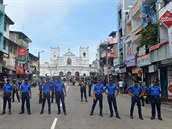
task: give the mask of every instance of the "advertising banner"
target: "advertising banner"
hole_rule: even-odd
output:
[[[22,66],[17,66],[16,64],[16,73],[19,74],[24,74],[24,67]]]
[[[18,57],[22,56],[26,56],[27,51],[26,48],[18,48]]]

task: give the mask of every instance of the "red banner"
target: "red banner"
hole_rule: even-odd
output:
[[[18,56],[26,56],[26,52],[27,52],[26,48],[18,48]]]
[[[171,12],[167,10],[160,18],[159,20],[168,27],[170,27],[172,24],[172,13]]]
[[[16,73],[19,74],[24,74],[24,67],[22,66],[16,66]]]

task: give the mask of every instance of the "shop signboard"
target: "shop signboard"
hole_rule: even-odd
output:
[[[167,10],[160,18],[159,20],[165,25],[169,28],[172,24],[172,13],[171,12]]]
[[[150,54],[146,54],[148,55],[142,56],[137,58],[137,66],[139,67],[146,66],[151,64],[150,59]]]
[[[172,69],[170,70],[168,70],[168,89],[167,87],[168,91],[168,99],[172,99]]]
[[[17,66],[16,64],[16,73],[18,74],[22,74],[20,75],[24,74],[24,67],[22,66]]]

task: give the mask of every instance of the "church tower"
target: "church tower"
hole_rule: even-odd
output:
[[[51,51],[50,64],[53,65],[57,64],[58,59],[60,55],[60,48],[59,47],[55,48],[57,47],[51,47]]]
[[[89,65],[89,47],[80,47],[80,52],[81,64],[85,65]]]

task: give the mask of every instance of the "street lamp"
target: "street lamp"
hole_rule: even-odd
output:
[[[38,54],[38,79],[40,76],[40,53],[43,53],[45,51],[39,51]]]

